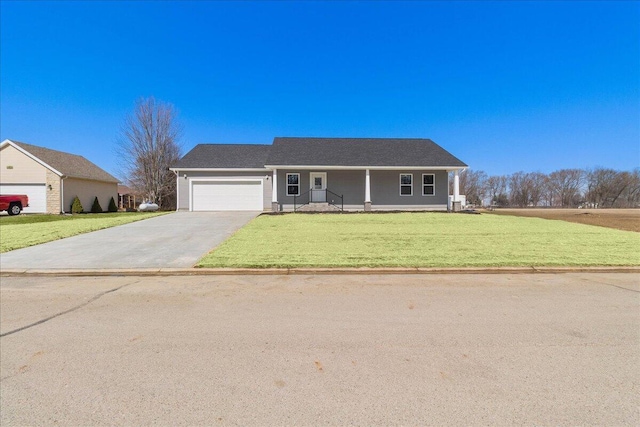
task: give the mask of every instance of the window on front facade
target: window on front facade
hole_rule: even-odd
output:
[[[422,191],[423,196],[434,196],[435,194],[435,174],[423,174],[422,177],[423,181],[422,186],[423,190]]]
[[[287,186],[286,195],[289,196],[296,196],[300,195],[300,173],[286,173],[287,182]]]
[[[400,174],[400,195],[403,196],[411,196],[413,192],[412,189],[412,174]]]

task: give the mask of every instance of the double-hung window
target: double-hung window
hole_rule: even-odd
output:
[[[287,173],[286,176],[287,181],[286,194],[288,196],[300,196],[300,173]]]
[[[400,174],[400,195],[403,196],[412,196],[413,192],[412,177],[414,176],[411,174]]]
[[[422,174],[422,195],[425,196],[434,196],[435,194],[435,174]]]

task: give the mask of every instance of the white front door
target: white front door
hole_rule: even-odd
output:
[[[310,202],[326,202],[327,174],[323,172],[310,172],[311,197],[312,195]]]

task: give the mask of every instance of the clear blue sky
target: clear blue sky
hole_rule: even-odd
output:
[[[152,95],[176,106],[185,129],[183,140],[184,153],[198,143],[270,143],[275,136],[377,137],[423,137],[432,139],[473,167],[493,175],[523,170],[549,172],[561,168],[602,166],[628,170],[640,165],[640,3],[636,2],[292,2],[1,2],[0,139],[8,138],[80,154],[120,177],[114,143],[125,115],[132,110],[136,98]]]

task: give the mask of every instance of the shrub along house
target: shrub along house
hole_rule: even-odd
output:
[[[5,140],[0,145],[0,194],[26,194],[29,198],[29,207],[24,209],[24,213],[43,213],[56,214],[70,212],[71,203],[77,195],[85,211],[90,211],[96,196],[102,208],[106,210],[112,197],[117,200],[117,179],[85,158],[81,156],[10,140]]]
[[[276,137],[271,145],[229,144],[199,144],[170,169],[177,174],[177,205],[179,210],[199,211],[218,210],[255,210],[259,211],[324,210],[336,209],[353,210],[447,210],[449,195],[448,173],[454,173],[453,201],[459,200],[458,175],[467,165],[429,139],[369,138],[308,138]]]

